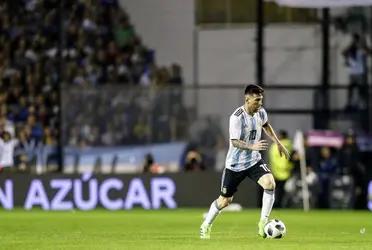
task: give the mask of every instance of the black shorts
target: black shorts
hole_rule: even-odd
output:
[[[233,195],[237,190],[237,188],[242,181],[247,177],[248,177],[254,181],[257,182],[262,176],[271,172],[267,165],[266,165],[262,159],[259,161],[254,165],[248,169],[239,172],[235,172],[229,169],[225,168],[222,175],[221,186],[221,196],[226,197],[232,197]]]

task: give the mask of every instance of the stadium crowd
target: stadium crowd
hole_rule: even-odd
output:
[[[127,85],[140,85],[147,88],[168,85],[180,86],[183,82],[181,68],[176,62],[169,67],[155,65],[154,51],[146,47],[136,32],[125,10],[119,7],[116,0],[78,0],[65,0],[62,7],[59,0],[25,0],[23,1],[1,1],[0,6],[0,133],[9,132],[11,139],[17,139],[16,153],[22,163],[33,160],[32,152],[41,145],[55,146],[58,138],[60,105],[59,94],[59,82],[62,81],[64,88],[89,88],[106,84]],[[65,128],[68,145],[98,145],[146,142],[144,134],[146,123],[141,116],[138,121],[133,121],[127,132],[135,137],[112,138],[117,131],[109,131],[113,127],[122,127],[126,121],[112,123],[106,126],[92,127],[97,121],[85,120],[81,117],[74,117],[82,123],[72,123]],[[115,107],[112,112],[136,110],[130,103],[126,106]],[[79,108],[88,109],[95,106],[88,104],[95,98],[86,101]],[[98,134],[103,136],[100,138],[94,138]],[[59,48],[64,48],[59,55]],[[131,116],[127,113],[122,116]]]
[[[342,142],[340,145],[322,145],[312,146],[305,142],[305,181],[309,187],[310,199],[310,206],[321,208],[365,208],[368,182],[366,165],[363,159],[362,152],[358,146],[356,134],[350,130],[341,138]],[[279,208],[296,206],[301,208],[302,204],[302,180],[300,166],[301,156],[297,150],[293,147],[291,139],[287,135],[287,131],[280,131],[279,136],[282,143],[286,145],[292,152],[291,160],[287,160],[280,157],[275,145],[271,146],[268,156],[272,171],[277,184],[276,191],[277,192],[275,206]]]

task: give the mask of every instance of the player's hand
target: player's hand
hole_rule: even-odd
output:
[[[280,143],[277,144],[278,148],[278,150],[281,158],[284,154],[284,156],[286,159],[290,159],[290,155],[288,150]]]
[[[251,145],[251,150],[260,151],[266,150],[268,147],[268,142],[265,140],[262,140],[258,141],[258,142]]]

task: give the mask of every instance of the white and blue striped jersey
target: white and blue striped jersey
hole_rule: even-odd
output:
[[[257,112],[252,116],[245,111],[244,106],[240,106],[242,107],[237,108],[230,117],[229,126],[229,148],[226,159],[225,167],[233,171],[237,172],[245,170],[249,168],[255,164],[261,159],[261,155],[258,151],[248,150],[244,150],[237,148],[233,146],[231,140],[234,139],[238,139],[246,142],[251,144],[255,143],[259,141],[261,137],[262,127],[268,120],[267,114],[264,108],[260,108],[258,112]]]

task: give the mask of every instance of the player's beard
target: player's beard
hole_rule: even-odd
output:
[[[258,110],[262,107],[260,106],[256,107],[252,107],[251,105],[251,108],[248,104],[245,109],[248,113],[251,112],[254,114],[254,113],[258,112]]]

